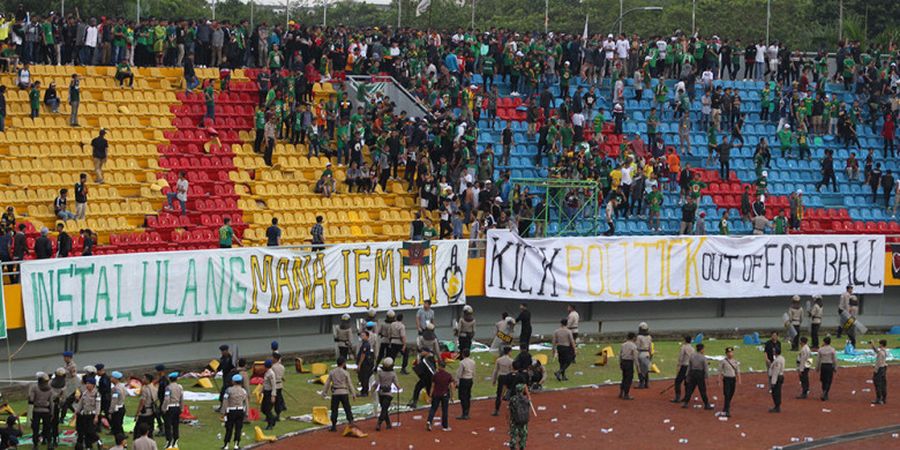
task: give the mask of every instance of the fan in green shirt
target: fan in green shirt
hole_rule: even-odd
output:
[[[35,118],[39,116],[40,100],[40,92],[39,90],[40,82],[36,81],[32,84],[32,88],[29,92],[29,96],[31,111],[31,117]]]
[[[53,33],[53,25],[49,22],[44,22],[41,24],[41,28],[44,39],[44,43],[49,46],[55,45],[55,41]]]
[[[489,55],[482,60],[482,76],[493,76],[494,74],[495,59]]]
[[[774,218],[773,223],[774,221],[774,234],[786,234],[788,222],[783,209],[780,214]]]
[[[663,194],[659,190],[655,190],[648,193],[646,197],[648,204],[650,213],[659,213],[661,210],[661,206],[663,202]]]
[[[792,134],[790,130],[790,126],[786,124],[777,134],[779,140],[782,157],[786,157],[791,151],[792,138]]]

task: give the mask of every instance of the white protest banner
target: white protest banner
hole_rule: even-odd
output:
[[[335,245],[319,252],[302,252],[298,250],[259,248],[128,254],[32,261],[22,264],[22,295],[28,341],[76,333],[141,325],[203,321],[288,318],[363,312],[370,308],[380,311],[418,307],[427,299],[436,307],[463,303],[468,241],[432,241],[429,246],[401,242]]]
[[[884,236],[870,235],[781,235],[733,237],[703,236],[587,237],[523,239],[508,231],[490,230],[488,234],[485,267],[486,294],[491,297],[567,301],[623,301],[692,298],[733,298],[790,295],[839,294],[848,283],[854,285],[856,293],[882,293],[884,288]]]

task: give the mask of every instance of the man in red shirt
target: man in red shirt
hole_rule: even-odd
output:
[[[451,431],[449,424],[449,416],[448,412],[451,388],[455,388],[455,382],[450,374],[445,369],[445,363],[443,359],[439,359],[438,369],[433,378],[433,382],[430,394],[431,396],[431,405],[426,426],[428,431],[432,431],[432,423],[439,404],[442,412],[441,419],[441,424],[443,431]]]

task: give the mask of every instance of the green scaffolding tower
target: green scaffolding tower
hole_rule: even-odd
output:
[[[511,183],[514,188],[518,186],[522,192],[527,188],[530,195],[536,198],[539,202],[532,202],[535,206],[530,236],[536,237],[579,236],[597,235],[600,231],[600,212],[598,200],[601,189],[596,181],[554,178],[512,178]]]

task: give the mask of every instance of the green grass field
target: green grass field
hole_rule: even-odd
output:
[[[578,348],[577,362],[568,371],[569,381],[559,383],[551,376],[558,366],[554,360],[549,362],[547,388],[563,388],[596,384],[617,383],[620,378],[617,360],[613,359],[604,367],[591,366],[596,358],[595,354],[603,347],[611,345],[617,355],[620,342],[603,341],[586,343]],[[296,373],[288,360],[285,385],[288,410],[270,434],[279,435],[316,426],[310,423],[284,419],[284,417],[310,414],[313,406],[327,406],[328,402],[319,395],[323,385],[310,383],[312,375]],[[196,426],[181,424],[180,448],[189,450],[219,448],[224,427],[220,415],[212,410],[217,402],[188,402],[192,413],[200,419]],[[744,346],[742,341],[734,339],[706,339],[705,343],[707,356],[723,355],[726,346],[735,346],[735,356],[742,364],[742,371],[759,371],[765,368],[763,353],[754,346]],[[674,377],[679,342],[669,340],[655,342],[656,353],[653,360],[660,370],[660,374],[651,375],[651,384],[653,379]],[[493,355],[489,353],[474,353],[477,366],[473,397],[492,396],[495,390],[488,379],[493,371]],[[400,397],[403,403],[408,402],[416,380],[414,375],[400,375],[400,383],[404,390]],[[898,336],[867,335],[859,344],[859,349],[869,348],[868,341],[888,338],[890,348],[898,347]],[[253,442],[254,434],[253,425],[264,424],[263,420],[244,427],[245,438],[241,442],[248,445]],[[26,401],[15,401],[10,404],[18,414],[23,414],[27,409]],[[137,397],[127,399],[126,405],[128,414],[132,416],[137,406]],[[786,352],[785,357],[790,368],[795,367],[796,352]],[[186,391],[204,391],[198,388],[193,388],[194,380],[183,380]],[[371,399],[358,398],[353,401],[354,405],[370,403]],[[22,425],[26,434],[30,434],[30,426],[23,418]],[[105,433],[101,435],[107,445],[112,442],[111,436]],[[457,405],[450,408],[454,417],[458,412]],[[843,348],[844,340],[837,341],[839,350]],[[157,441],[161,446],[166,440],[160,436]],[[662,390],[665,385],[657,382],[656,387]],[[791,344],[784,342],[783,346],[787,350]],[[31,448],[30,442],[20,448]],[[255,409],[259,405],[251,404]],[[355,371],[350,373],[355,378]]]

